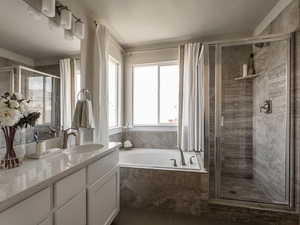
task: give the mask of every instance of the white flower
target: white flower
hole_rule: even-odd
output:
[[[18,123],[21,118],[22,118],[22,114],[17,110],[15,109],[11,109],[7,107],[8,108],[0,108],[0,125],[3,126],[13,126],[17,123]]]
[[[10,108],[14,108],[15,109],[19,107],[19,103],[15,100],[10,100],[9,104]]]
[[[24,101],[23,100],[20,104],[20,111],[24,116],[28,116],[28,115],[31,111],[30,107],[28,103]]]

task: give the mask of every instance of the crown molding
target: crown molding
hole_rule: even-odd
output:
[[[271,10],[267,15],[260,23],[255,29],[254,32],[254,36],[260,35],[280,14],[285,8],[291,4],[294,0],[280,0]]]

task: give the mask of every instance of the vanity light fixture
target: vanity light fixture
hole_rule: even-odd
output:
[[[56,6],[57,13],[60,17],[60,25],[66,30],[70,30],[73,36],[77,37],[79,39],[84,39],[85,27],[85,25],[80,18],[76,17],[67,6],[64,5],[57,1]],[[65,37],[70,37],[69,33],[70,32],[65,32]]]
[[[75,18],[74,20],[73,18],[72,31],[73,35],[77,37],[77,38],[82,40],[83,38],[84,40],[85,27],[84,23],[79,18]]]
[[[56,11],[56,0],[42,0],[42,5],[41,9],[42,13],[46,15],[48,17],[55,17]]]
[[[67,30],[71,30],[72,26],[72,12],[66,8],[67,9],[62,9],[61,12],[60,23],[63,28]]]
[[[60,24],[63,28],[67,30],[71,30],[72,26],[72,20],[73,16],[71,11],[68,7],[63,5],[58,2],[56,6],[56,8],[57,12],[60,17]]]

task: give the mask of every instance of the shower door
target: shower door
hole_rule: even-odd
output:
[[[214,59],[210,54],[210,68],[214,67],[210,74],[215,79],[211,78],[210,87],[214,86],[215,97],[213,101],[214,113],[210,113],[214,128],[211,141],[215,142],[211,145],[212,157],[211,170],[214,174],[211,180],[213,193],[211,195],[214,199],[225,202],[232,202],[263,207],[273,206],[288,209],[292,207],[293,184],[293,151],[292,138],[293,134],[292,121],[292,100],[291,87],[293,82],[291,68],[291,47],[292,39],[290,35],[267,37],[222,43],[211,46],[209,53],[214,55]]]

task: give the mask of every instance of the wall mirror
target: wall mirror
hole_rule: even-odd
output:
[[[293,96],[292,92],[293,80],[291,53],[292,36],[287,36],[265,37],[211,45],[209,50],[210,68],[210,93],[211,97],[210,110],[211,131],[210,140],[210,169],[211,173],[210,182],[210,198],[219,202],[227,202],[251,205],[259,207],[273,207],[283,209],[289,209],[293,207],[292,197],[293,193],[293,126]]]
[[[80,75],[80,40],[72,36],[55,21],[45,16],[30,3],[32,1],[12,0],[2,4],[0,10],[0,94],[7,92],[18,92],[27,98],[32,98],[34,107],[41,113],[35,129],[38,133],[40,139],[48,139],[55,136],[54,129],[59,130],[62,125],[61,119],[64,109],[61,105],[62,85],[61,86],[62,71],[67,67],[61,63],[62,59],[69,59],[70,64],[68,66],[74,79],[70,79],[73,86],[76,90],[80,88],[78,84],[73,84]],[[23,130],[18,132],[15,140],[15,144],[28,143],[32,142],[34,128]],[[5,145],[2,135],[0,138],[1,148]]]

